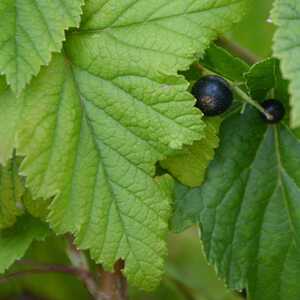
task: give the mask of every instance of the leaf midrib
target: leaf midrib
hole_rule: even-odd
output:
[[[94,131],[93,126],[86,112],[85,104],[84,102],[85,100],[80,91],[80,89],[77,83],[75,74],[72,66],[70,66],[73,81],[78,94],[79,95],[82,113],[84,115],[93,139],[94,146],[97,152],[98,157],[101,157],[98,160],[102,165],[103,171],[105,175],[107,186],[108,184],[112,200],[110,201],[109,212],[111,209],[112,205],[115,205],[119,220],[123,229],[122,236],[118,244],[120,244],[124,236],[130,251],[128,252],[133,255],[135,260],[138,264],[140,270],[143,270],[140,260],[136,255],[131,244],[130,239],[137,239],[134,237],[129,235],[125,224],[122,216],[120,207],[119,207],[117,198],[115,195],[114,189],[111,182],[107,173],[105,164],[101,158],[102,154],[101,153],[96,140],[95,139],[96,135]],[[160,241],[163,241],[158,235],[145,225],[144,226],[151,232],[155,234],[156,238]],[[159,259],[160,255],[155,251],[155,249],[144,243],[145,246],[149,247],[157,256]],[[102,253],[105,247],[102,247],[100,254],[96,255],[102,260]],[[105,238],[108,232],[106,228],[104,239],[102,244],[105,245]],[[137,166],[135,167],[139,168],[142,172],[144,172],[146,176],[150,176]],[[127,158],[122,155],[129,163],[134,164],[127,159]],[[99,167],[97,167],[97,172],[98,174]],[[137,220],[133,219],[135,222],[139,222]],[[126,257],[121,257],[122,259],[126,259]],[[109,220],[109,215],[106,219]],[[91,203],[91,210],[93,206]],[[89,224],[91,220],[89,217]],[[106,222],[106,226],[109,224]],[[116,249],[116,253],[119,251]],[[93,197],[93,202],[95,199]],[[143,241],[139,240],[141,243]],[[142,204],[145,205],[145,203]],[[84,225],[87,226],[87,224]]]

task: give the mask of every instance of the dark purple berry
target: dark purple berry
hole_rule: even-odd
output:
[[[192,89],[192,93],[197,100],[196,105],[206,116],[214,116],[219,115],[223,113],[231,106],[233,99],[233,94],[228,83],[222,78],[218,76],[205,76],[196,82]]]
[[[266,114],[261,114],[262,117],[265,122],[270,124],[274,124],[280,122],[283,118],[285,114],[285,109],[282,103],[279,101],[275,99],[269,99],[267,100],[266,100],[261,104],[264,109]]]

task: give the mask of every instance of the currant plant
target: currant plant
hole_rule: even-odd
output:
[[[169,230],[180,232],[196,223],[200,228],[202,241],[208,262],[214,265],[218,274],[231,290],[243,290],[253,300],[299,300],[300,290],[297,281],[300,274],[300,189],[300,144],[299,140],[300,112],[298,89],[300,78],[298,70],[300,6],[296,0],[275,0],[271,19],[278,27],[274,40],[274,56],[258,61],[238,46],[228,47],[229,41],[219,38],[244,16],[251,5],[251,0],[222,0],[216,1],[196,0],[37,0],[33,1],[1,0],[0,6],[0,272],[5,273],[0,281],[27,273],[18,269],[23,264],[33,265],[35,272],[57,271],[72,274],[82,280],[94,299],[126,299],[126,283],[149,292],[158,286],[165,272],[164,263],[167,256],[167,237]],[[36,241],[45,243],[60,238],[66,243],[70,266],[38,265],[22,258]]]

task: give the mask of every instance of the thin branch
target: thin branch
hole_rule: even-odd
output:
[[[243,91],[243,90],[236,86],[233,86],[234,91],[247,103],[254,107],[264,115],[268,120],[272,120],[273,118],[269,113],[265,111],[265,110],[259,103],[255,101]]]
[[[88,289],[93,296],[97,300],[128,300],[127,291],[127,281],[121,272],[124,268],[124,260],[118,260],[114,267],[114,272],[107,272],[100,266],[97,273],[99,276],[96,281],[94,277],[87,278],[83,278],[83,279]],[[79,250],[74,244],[72,236],[67,236],[68,245],[67,248],[67,254],[73,266],[77,268],[83,269],[88,273],[90,268],[85,253]]]
[[[84,283],[86,287],[95,300],[111,300],[111,298],[104,292],[100,289],[99,288],[95,279],[93,275],[90,271],[90,269],[88,261],[84,252],[80,251],[74,244],[73,239],[71,236],[67,236],[67,254],[73,266],[77,269],[83,270],[84,272],[80,274],[79,275],[80,278]]]
[[[90,268],[89,265],[86,255],[75,246],[73,239],[73,237],[69,235],[66,236],[67,244],[67,256],[68,256],[70,261],[74,267],[86,270],[87,271],[89,271]]]
[[[41,263],[31,260],[23,259],[16,262],[19,265],[29,266],[33,269],[47,269],[56,271],[57,270],[61,272],[62,273],[72,274],[78,277],[79,277],[79,279],[87,277],[93,278],[93,274],[87,269],[80,267],[63,265],[49,264]]]
[[[220,37],[217,41],[216,43],[220,46],[226,49],[233,54],[239,57],[249,64],[254,64],[260,60],[260,58],[247,49],[243,48],[238,44],[235,42],[224,37]]]
[[[36,263],[36,267],[26,270],[18,271],[4,275],[0,277],[0,284],[2,284],[6,283],[11,279],[12,279],[29,275],[39,274],[44,273],[61,273],[70,275],[74,276],[78,276],[81,271],[75,268],[62,265],[41,265],[40,263],[39,267]]]

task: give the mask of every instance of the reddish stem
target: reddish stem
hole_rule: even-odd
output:
[[[79,270],[75,268],[62,265],[49,265],[35,264],[36,266],[30,269],[26,270],[19,271],[11,273],[8,274],[0,277],[0,284],[6,283],[11,279],[28,275],[31,275],[43,273],[62,273],[71,275],[79,277],[83,276],[82,275],[83,270]],[[90,276],[87,274],[85,274],[85,276]],[[27,264],[22,262],[21,264]]]
[[[99,268],[100,280],[100,290],[108,296],[110,300],[127,300],[128,298],[128,290],[127,281],[125,277],[123,276],[122,271],[124,268],[124,261],[122,260],[118,260],[115,265],[114,268],[114,272],[108,272],[103,270],[103,268]]]

